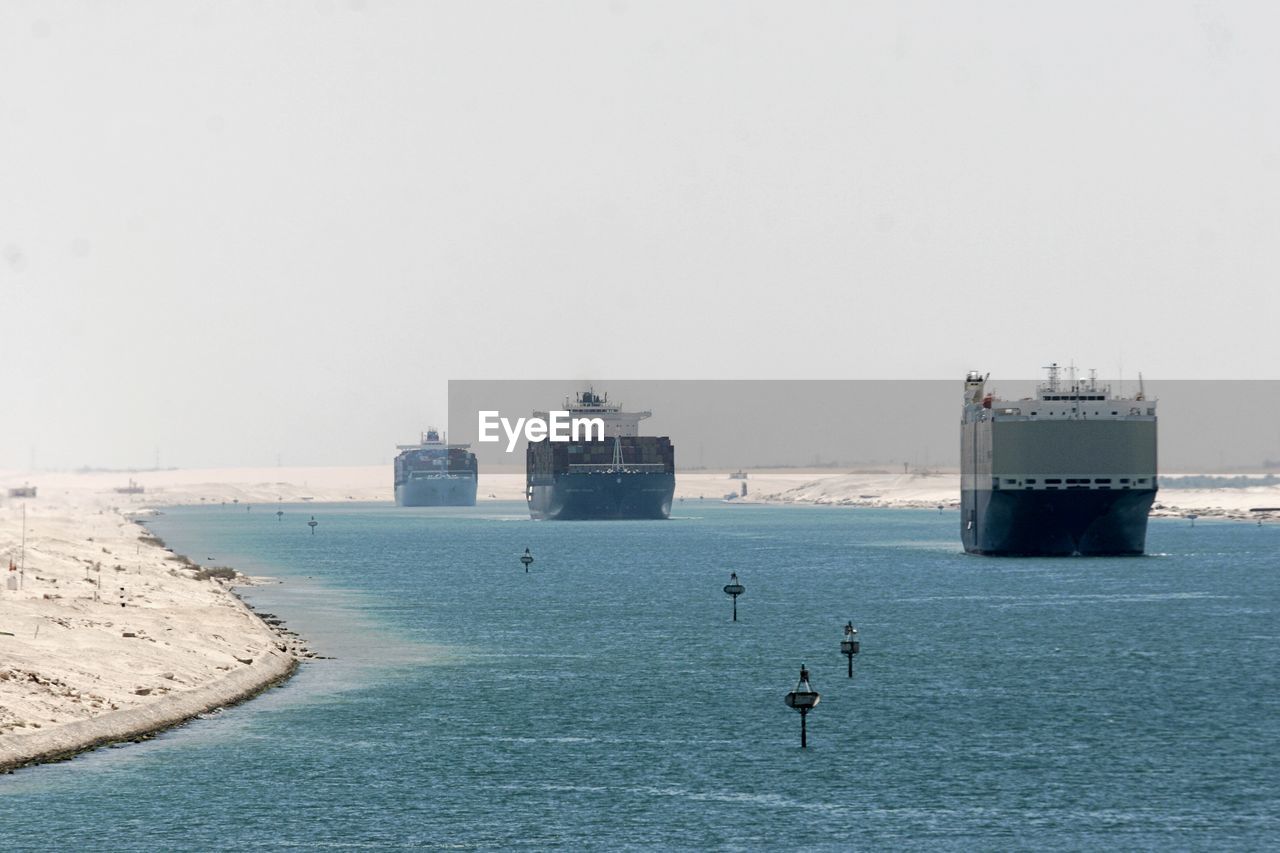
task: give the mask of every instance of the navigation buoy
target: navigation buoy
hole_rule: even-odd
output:
[[[314,516],[311,516],[311,520],[307,523],[311,530],[312,535],[314,535],[318,522],[316,521]]]
[[[840,645],[841,653],[847,657],[848,661],[848,677],[853,677],[853,656],[859,653],[860,647],[857,629],[853,626],[850,620],[844,628],[844,634]]]
[[[1198,518],[1198,514],[1192,513],[1185,516],[1190,522],[1192,527],[1194,527],[1196,519]]]
[[[280,521],[281,521],[284,514],[282,510],[278,510],[276,513],[279,522]]]
[[[807,748],[807,734],[806,723],[807,713],[820,702],[820,694],[812,689],[809,683],[809,673],[802,662],[799,680],[795,689],[786,695],[784,700],[787,705],[800,713],[802,722],[801,735],[801,748]]]
[[[733,601],[733,617],[732,621],[737,622],[736,601],[737,597],[745,592],[745,587],[740,583],[736,572],[731,572],[730,583],[723,587],[724,593],[731,596]]]
[[[528,547],[526,547],[524,554],[519,558],[525,569],[528,574],[530,565],[534,562],[534,558],[531,553]]]

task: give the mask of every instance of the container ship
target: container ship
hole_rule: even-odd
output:
[[[439,506],[474,506],[476,502],[477,484],[477,467],[476,456],[469,452],[467,444],[447,444],[433,427],[424,433],[419,444],[399,445],[394,464],[394,486],[396,505],[404,507]]]
[[[668,519],[675,489],[674,448],[669,437],[639,436],[638,421],[650,417],[652,412],[627,412],[590,389],[563,403],[571,418],[599,418],[604,424],[604,440],[550,441],[529,441],[526,452],[526,495],[531,516],[535,519],[575,520],[602,519]],[[546,417],[548,413],[535,413],[535,417]]]
[[[1037,385],[1035,398],[1000,400],[986,389],[988,375],[970,371],[965,381],[961,439],[962,479],[961,530],[965,551],[976,554],[1041,556],[1094,555],[1139,555],[1144,553],[1148,516],[1157,491],[1157,421],[1155,400],[1147,400],[1142,385],[1133,397],[1112,394],[1109,386],[1099,386],[1094,375],[1079,381],[1073,368],[1065,379],[1058,364],[1048,366],[1048,381]]]

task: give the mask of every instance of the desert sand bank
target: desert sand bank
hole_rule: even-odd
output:
[[[65,756],[108,742],[134,739],[252,695],[290,676],[304,651],[294,637],[268,626],[232,593],[232,579],[215,577],[170,551],[130,518],[131,506],[117,506],[123,496],[86,484],[66,483],[63,488],[40,488],[36,498],[6,498],[0,506],[0,639],[0,770]],[[2,477],[0,485],[7,489],[13,478]]]
[[[960,475],[954,471],[893,474],[869,472],[840,473],[829,471],[813,472],[797,484],[790,476],[767,473],[759,477],[748,471],[748,496],[735,499],[746,502],[785,503],[836,506],[904,508],[958,508],[960,495]],[[1159,491],[1151,514],[1156,517],[1181,517],[1193,514],[1203,517],[1242,520],[1280,520],[1280,511],[1256,512],[1261,508],[1280,508],[1280,485],[1263,485],[1245,488],[1180,488],[1175,486],[1179,474],[1163,477],[1165,484]],[[737,486],[737,481],[712,479],[701,486],[726,487],[726,495]],[[686,474],[678,478],[677,496],[681,493]]]

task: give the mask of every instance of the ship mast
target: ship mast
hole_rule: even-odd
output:
[[[1059,388],[1059,380],[1061,367],[1055,362],[1042,369],[1048,370],[1048,381],[1047,385],[1050,392],[1057,392]]]

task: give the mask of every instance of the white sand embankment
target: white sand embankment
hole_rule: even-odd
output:
[[[825,469],[811,472],[799,482],[778,481],[748,473],[748,494],[745,501],[865,507],[924,508],[958,505],[960,494],[960,478],[957,472],[902,473],[898,474],[879,471],[843,472]]]
[[[813,472],[805,482],[789,484],[775,473],[757,478],[754,472],[748,472],[748,497],[736,499],[748,502],[786,503],[859,507],[932,508],[940,506],[954,508],[960,504],[960,477],[958,472],[947,470],[898,474],[867,472],[839,473],[826,470]],[[1151,515],[1157,517],[1180,517],[1193,514],[1207,518],[1265,521],[1280,519],[1280,511],[1258,512],[1262,508],[1280,508],[1280,484],[1261,485],[1244,488],[1181,488],[1176,485],[1180,474],[1164,476]],[[736,481],[720,479],[712,482],[717,486],[727,486],[730,492]]]
[[[177,558],[126,516],[125,496],[101,489],[99,483],[30,475],[0,477],[0,489],[29,480],[39,491],[34,499],[5,498],[0,506],[0,754],[0,770],[63,756],[107,742],[132,739],[243,699],[287,677],[297,664],[292,639],[268,627],[231,592],[229,580],[197,577],[198,567]],[[10,561],[22,570],[9,572]]]

